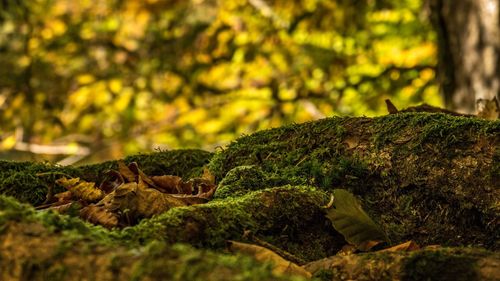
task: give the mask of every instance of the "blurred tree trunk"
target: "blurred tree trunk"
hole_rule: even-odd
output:
[[[439,57],[438,66],[442,92],[443,92],[446,106],[451,109],[467,113],[474,113],[477,99],[491,99],[495,96],[500,99],[500,14],[499,10],[500,0],[463,0],[459,1],[449,0],[427,0],[431,10],[431,18],[438,34],[438,49]]]

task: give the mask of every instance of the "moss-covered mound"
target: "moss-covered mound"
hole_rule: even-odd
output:
[[[454,280],[459,281],[482,280],[498,280],[500,276],[498,269],[500,265],[500,253],[495,253],[475,248],[448,248],[430,247],[418,251],[406,252],[378,252],[355,255],[339,255],[320,260],[307,264],[305,268],[323,280],[402,280],[409,281],[432,280]]]
[[[498,223],[500,188],[500,121],[487,121],[473,118],[455,117],[443,114],[410,113],[374,118],[329,118],[313,122],[287,126],[259,132],[236,140],[225,150],[215,155],[209,167],[221,182],[216,196],[223,197],[242,194],[277,184],[308,184],[326,190],[345,188],[362,198],[369,214],[382,224],[391,239],[395,243],[413,239],[422,244],[475,245],[500,250]]]
[[[124,243],[119,243],[111,238],[111,233],[100,227],[91,226],[79,220],[49,212],[37,212],[31,207],[20,203],[12,198],[0,196],[0,280],[6,281],[15,280],[45,281],[72,280],[208,280],[303,280],[299,277],[289,276],[281,276],[274,274],[270,264],[260,263],[247,256],[233,255],[198,249],[185,244],[170,245],[159,242],[150,242],[144,246],[132,247]]]
[[[177,207],[127,228],[109,230],[83,222],[78,219],[32,208],[43,203],[48,192],[62,191],[54,182],[62,176],[77,177],[98,184],[104,180],[107,170],[117,168],[117,161],[78,167],[61,167],[39,163],[0,161],[0,275],[0,280],[71,280],[72,276],[103,280],[257,280],[279,280],[268,264],[258,263],[246,257],[224,254],[226,240],[267,243],[303,263],[310,262],[331,256],[338,252],[346,242],[325,216],[324,206],[330,202],[330,192],[335,188],[344,188],[356,195],[369,215],[387,234],[394,245],[411,239],[422,246],[436,244],[459,248],[425,249],[409,254],[372,253],[347,257],[337,256],[335,262],[313,273],[329,280],[347,280],[355,278],[367,280],[393,279],[416,280],[432,278],[440,269],[464,262],[469,266],[462,274],[476,281],[496,275],[487,273],[500,259],[495,251],[500,249],[500,232],[498,222],[500,206],[500,121],[488,121],[440,114],[413,113],[374,118],[331,118],[267,130],[237,139],[225,149],[214,154],[199,150],[178,150],[127,157],[124,162],[136,161],[146,175],[176,175],[187,179],[202,175],[203,167],[207,167],[216,178],[218,187],[213,200],[205,204]]]

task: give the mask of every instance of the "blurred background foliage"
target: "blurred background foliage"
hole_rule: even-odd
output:
[[[421,0],[184,0],[84,0],[78,1],[56,0],[2,0],[0,7],[0,158],[15,159],[47,159],[65,164],[98,161],[139,152],[190,147],[212,150],[229,142],[242,134],[295,122],[303,122],[334,115],[371,116],[386,114],[384,99],[390,98],[399,108],[424,102],[440,106],[441,102],[435,77],[436,59],[435,35]]]

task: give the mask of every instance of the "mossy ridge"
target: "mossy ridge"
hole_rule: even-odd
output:
[[[420,113],[403,113],[374,118],[374,128],[377,133],[374,138],[375,144],[379,147],[385,144],[394,142],[409,132],[415,133],[415,140],[412,140],[413,144],[413,148],[422,148],[422,144],[435,141],[441,142],[446,146],[459,145],[462,143],[468,143],[472,140],[476,140],[477,137],[484,136],[498,137],[500,133],[500,120],[491,121],[478,118],[462,117],[457,117],[442,113],[430,113],[422,112]]]
[[[264,172],[278,175],[283,179],[294,179],[303,178],[308,180],[301,182],[309,182],[325,188],[332,187],[324,185],[335,181],[334,175],[325,174],[330,166],[335,165],[338,170],[344,169],[343,164],[349,165],[353,163],[344,157],[345,149],[342,140],[346,132],[344,126],[351,119],[347,118],[334,117],[306,123],[290,125],[268,130],[262,131],[237,139],[224,150],[216,154],[210,162],[209,167],[219,180],[225,177],[228,171],[238,166],[253,165],[259,166]],[[310,177],[311,173],[322,178],[318,179]],[[297,182],[286,182],[292,184]]]
[[[394,243],[416,238],[420,244],[469,245],[477,244],[492,249],[498,249],[499,245],[495,238],[494,222],[498,212],[498,185],[500,174],[495,172],[499,165],[494,160],[499,158],[500,130],[500,121],[487,121],[474,118],[455,117],[442,114],[416,113],[406,113],[376,118],[329,118],[307,123],[282,127],[259,132],[236,140],[225,149],[214,156],[209,165],[210,169],[222,183],[227,184],[226,176],[234,176],[234,171],[238,171],[235,183],[241,183],[248,179],[243,171],[238,170],[239,166],[254,166],[261,170],[262,185],[256,179],[251,180],[252,186],[242,184],[244,188],[231,184],[219,192],[226,190],[224,197],[231,196],[229,190],[235,190],[234,197],[245,193],[244,189],[258,190],[269,186],[269,177],[278,183],[307,184],[329,190],[336,187],[345,188],[361,196],[368,213],[377,221],[381,223]],[[482,188],[489,192],[477,192],[475,186]],[[457,233],[461,233],[459,239],[452,239]],[[445,171],[456,171],[451,174]]]
[[[31,205],[19,202],[15,198],[3,195],[0,195],[0,234],[5,225],[11,222],[36,223],[40,223],[50,231],[57,233],[66,232],[66,238],[70,238],[74,240],[87,239],[98,241],[105,244],[112,244],[116,243],[108,230],[100,226],[96,226],[85,222],[78,218],[65,215],[61,215],[52,211],[36,211]]]
[[[46,163],[18,162],[7,161],[0,161],[0,194],[12,196],[21,201],[35,205],[41,204],[45,199],[47,193],[50,187],[54,188],[54,192],[60,192],[65,190],[54,184],[55,180],[63,176],[78,177],[91,182],[101,182],[105,176],[105,171],[112,169],[117,169],[117,161],[107,161],[102,163],[75,167],[71,166],[62,167]],[[207,164],[213,153],[196,149],[184,149],[135,155],[127,157],[123,160],[127,163],[134,161],[138,163],[142,170],[149,175],[157,175],[168,174],[180,176],[187,179],[193,177],[201,175],[203,166]]]
[[[450,248],[444,247],[434,249],[426,248],[408,252],[401,251],[389,252],[375,252],[344,256],[335,256],[322,260],[316,261],[306,265],[305,269],[315,272],[314,276],[322,280],[331,280],[334,275],[336,280],[402,280],[406,281],[429,280],[461,280],[466,281],[495,280],[499,277],[496,269],[500,261],[500,254],[478,248]]]
[[[175,208],[167,212],[148,220],[144,220],[138,225],[124,229],[117,238],[130,243],[143,243],[147,241],[156,240],[164,241],[168,243],[187,243],[201,247],[218,249],[225,246],[225,240],[241,240],[245,229],[281,248],[290,252],[305,260],[312,260],[333,254],[345,244],[343,237],[335,232],[329,221],[325,217],[321,206],[328,202],[329,196],[323,192],[307,186],[285,186],[255,191],[238,198],[226,198],[222,200],[215,200],[206,204]]]
[[[154,242],[147,246],[146,258],[134,267],[135,271],[132,280],[143,280],[144,276],[147,276],[153,280],[253,280],[286,280],[299,281],[304,279],[298,276],[277,276],[273,274],[270,264],[257,262],[253,259],[247,256],[241,255],[231,255],[216,253],[206,250],[199,250],[184,244],[176,244],[171,247],[165,246],[165,244]]]
[[[402,273],[402,280],[408,281],[427,280],[455,280],[459,281],[480,280],[484,280],[479,269],[478,262],[487,258],[496,258],[497,266],[500,259],[500,254],[493,255],[489,252],[477,248],[473,249],[461,248],[445,248],[440,250],[420,251],[409,254],[409,256],[403,260]]]
[[[249,257],[240,255],[229,255],[208,250],[196,249],[187,244],[169,243],[152,239],[141,244],[118,239],[115,231],[109,231],[101,227],[88,224],[78,219],[45,211],[35,211],[32,206],[20,202],[11,197],[0,195],[0,241],[16,237],[17,254],[10,255],[7,250],[0,253],[0,258],[5,266],[15,263],[23,264],[21,275],[28,276],[30,280],[71,280],[77,274],[90,278],[99,276],[99,280],[142,280],[147,277],[153,280],[231,280],[303,280],[299,277],[273,275],[271,264],[258,262]],[[0,275],[1,280],[8,280],[13,276],[6,275],[10,270],[4,269]]]

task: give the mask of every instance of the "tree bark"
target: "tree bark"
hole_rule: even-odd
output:
[[[438,40],[438,74],[447,109],[448,108],[466,113],[474,113],[477,99],[486,99],[490,100],[495,97],[500,98],[500,19],[499,0],[465,0],[461,1],[445,0],[430,0],[431,18],[437,32]]]

